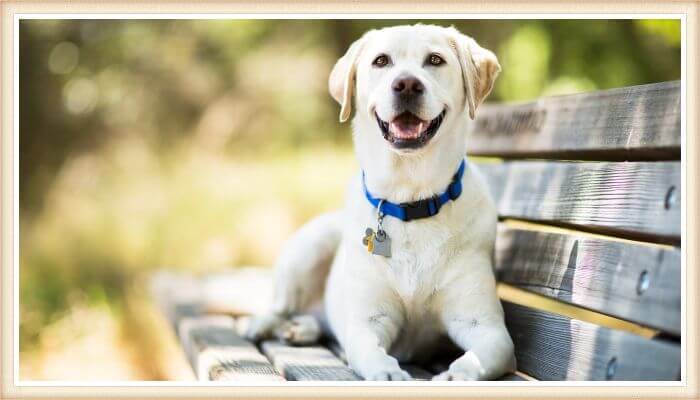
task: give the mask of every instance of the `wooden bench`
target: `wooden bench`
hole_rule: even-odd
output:
[[[519,372],[502,379],[525,380],[679,380],[681,375],[681,131],[680,82],[669,82],[590,93],[541,99],[533,103],[483,106],[470,133],[468,154],[488,178],[500,215],[495,262],[507,323],[515,344]],[[245,321],[244,313],[260,311],[245,305],[267,295],[271,289],[270,271],[245,270],[197,278],[166,273],[156,275],[151,290],[176,332],[199,380],[358,380],[357,375],[347,367],[337,344],[327,343],[309,347],[293,347],[272,341],[256,346],[240,338]],[[405,367],[418,379],[427,379],[445,369],[458,354],[446,349],[442,358],[427,365]]]

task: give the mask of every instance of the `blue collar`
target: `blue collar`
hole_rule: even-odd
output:
[[[389,215],[404,221],[409,221],[433,216],[437,214],[442,206],[451,200],[456,200],[462,194],[462,185],[461,181],[464,174],[466,164],[464,159],[463,159],[451,182],[443,193],[434,196],[430,198],[408,203],[395,204],[385,200],[374,197],[368,191],[365,181],[365,175],[363,170],[362,177],[362,183],[366,198],[375,208],[380,207],[379,211],[385,215]]]

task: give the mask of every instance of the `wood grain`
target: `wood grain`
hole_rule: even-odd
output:
[[[620,242],[580,236],[513,229],[500,225],[498,233],[495,258],[499,281],[566,302],[665,331],[680,336],[681,322],[681,273],[680,250],[676,248],[653,247],[629,242]]]
[[[539,380],[640,380],[675,381],[680,379],[681,355],[679,344],[663,341],[646,339],[626,332],[613,330],[588,323],[510,303],[504,303],[506,322],[514,342],[518,369]]]
[[[187,317],[182,319],[179,324],[178,334],[188,357],[199,381],[284,381],[282,377],[264,355],[260,353],[256,347],[236,334],[234,320],[227,316],[220,315],[216,316]]]
[[[267,341],[262,343],[261,348],[264,353],[287,380],[294,381],[353,381],[362,379],[357,375],[327,348],[319,346],[306,346],[300,347],[287,345],[276,341]]]
[[[479,109],[475,123],[469,128],[468,153],[473,155],[496,156],[507,158],[538,158],[584,160],[679,160],[681,144],[681,109],[680,105],[681,93],[679,81],[673,81],[580,94],[543,98],[531,103],[517,104],[486,104]]]
[[[497,203],[500,217],[515,218],[570,227],[582,230],[663,243],[680,244],[681,222],[681,177],[680,162],[629,162],[619,163],[597,162],[563,162],[516,161],[496,164],[482,164],[478,167],[486,176],[486,180]]]

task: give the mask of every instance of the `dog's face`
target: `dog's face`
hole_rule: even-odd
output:
[[[401,154],[418,152],[445,131],[455,131],[448,129],[440,129],[460,118],[467,118],[467,114],[473,119],[476,108],[490,91],[500,68],[494,54],[478,46],[475,41],[452,28],[422,25],[393,27],[366,33],[362,38],[353,43],[347,52],[336,64],[329,80],[330,93],[342,105],[340,120],[345,121],[349,117],[354,97],[356,108],[356,118],[373,121],[377,125],[371,134],[376,134],[394,151]],[[453,132],[449,134],[463,134],[463,132]]]

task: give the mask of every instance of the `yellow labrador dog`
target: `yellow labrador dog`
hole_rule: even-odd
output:
[[[297,344],[311,343],[321,335],[318,322],[308,311],[323,296],[326,324],[345,350],[349,365],[367,380],[407,380],[412,378],[398,363],[425,357],[444,333],[466,352],[435,380],[481,380],[497,378],[515,368],[513,344],[505,326],[501,304],[497,297],[491,261],[498,213],[476,168],[464,158],[467,126],[485,97],[489,94],[500,69],[496,56],[453,28],[417,24],[369,31],[353,44],[333,68],[329,81],[330,94],[341,104],[340,122],[348,121],[353,107],[357,108],[352,121],[355,149],[362,170],[351,184],[344,209],[314,219],[292,236],[277,263],[274,308],[270,314],[253,319],[246,335],[253,341],[276,336]]]

